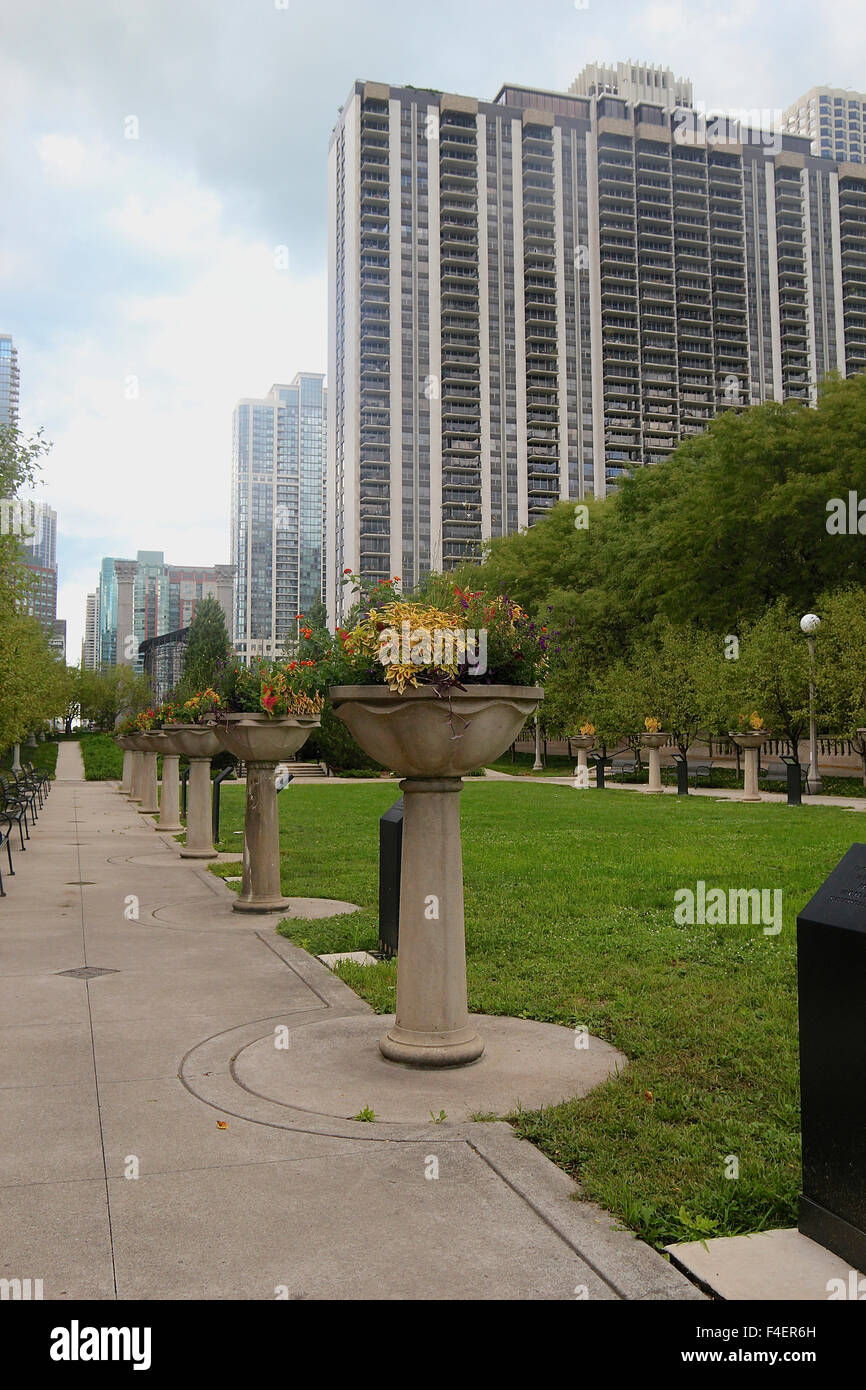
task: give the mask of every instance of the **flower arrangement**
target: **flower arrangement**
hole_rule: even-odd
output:
[[[655,717],[647,717],[644,721],[645,729],[647,733],[656,733],[661,731],[662,725],[661,720]]]
[[[596,731],[594,724],[586,720],[581,726],[579,731],[582,736],[594,736]]]
[[[184,724],[202,724],[210,722],[215,714],[222,706],[222,699],[218,692],[208,687],[173,709],[173,718],[169,722]]]
[[[750,716],[740,715],[738,722],[741,729],[749,728],[754,732],[758,732],[762,731],[766,728],[763,718],[761,718],[755,710]]]
[[[546,629],[533,623],[521,607],[504,595],[493,599],[452,586],[448,608],[401,596],[394,588],[397,579],[384,582],[384,592],[364,595],[366,602],[353,629],[336,631],[342,647],[342,658],[331,673],[333,684],[382,684],[399,694],[426,683],[442,692],[472,684],[536,685],[542,679],[548,663]]]
[[[241,665],[230,667],[226,670],[217,708],[224,713],[246,713],[265,714],[274,719],[296,716],[317,717],[324,705],[324,696],[317,687],[316,662],[311,660],[284,663],[260,661],[248,667]]]

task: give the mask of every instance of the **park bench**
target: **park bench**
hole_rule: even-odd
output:
[[[23,764],[24,772],[27,777],[34,785],[38,787],[40,798],[40,805],[44,804],[44,802],[51,788],[51,777],[46,773],[37,771],[32,763],[28,762]]]
[[[787,787],[787,765],[780,763],[773,763],[761,768],[760,775],[763,780],[772,783],[780,783]],[[799,764],[801,787],[808,795],[808,765]]]
[[[41,808],[42,802],[41,795],[37,786],[28,778],[24,772],[17,773],[13,770],[11,774],[17,795],[17,799],[29,807],[31,818],[31,824],[35,825],[38,815],[37,805]]]
[[[713,766],[712,762],[704,762],[696,765],[694,769],[695,785],[701,782],[705,782],[708,787],[712,785],[712,776]]]
[[[624,779],[627,772],[630,775],[637,775],[641,769],[640,764],[636,756],[632,754],[631,756],[615,758],[611,761],[607,776],[612,780],[618,775]]]
[[[0,811],[0,852],[5,844],[8,860],[8,871],[10,876],[14,876],[14,872],[11,850],[11,838],[13,819],[8,815]],[[2,868],[0,870],[0,896],[6,896],[6,891],[3,882]]]
[[[24,837],[30,839],[26,804],[18,799],[17,791],[4,775],[0,780],[0,816],[18,824],[22,852],[25,850]]]

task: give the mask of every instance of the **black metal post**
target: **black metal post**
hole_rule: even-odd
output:
[[[786,767],[787,783],[787,805],[802,805],[802,791],[801,770],[798,760],[791,755],[783,755],[781,760]]]
[[[380,849],[379,882],[379,952],[387,959],[396,955],[398,947],[402,849],[403,801],[402,796],[380,819],[379,845]]]
[[[189,763],[185,767],[181,769],[180,775],[181,787],[182,814],[185,820],[187,811],[187,788],[190,771]]]
[[[862,929],[866,894],[866,845],[854,844],[797,919],[797,950],[802,1150],[802,1191],[798,1225],[800,1232],[845,1260],[854,1270],[866,1270],[866,1106],[862,1084],[866,1063],[866,1031],[863,1027],[863,1001],[866,990],[866,932]]]
[[[686,757],[680,752],[676,752],[671,755],[676,763],[677,771],[677,792],[678,796],[684,796],[689,795],[689,784],[688,779],[689,775],[688,762]]]
[[[234,765],[220,771],[213,780],[212,791],[212,836],[214,847],[219,843],[221,785],[234,771]]]

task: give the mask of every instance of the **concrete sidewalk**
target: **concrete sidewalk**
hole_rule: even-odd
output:
[[[687,1278],[595,1206],[574,1201],[571,1180],[504,1124],[364,1124],[270,1098],[252,1089],[237,1058],[285,1024],[293,1030],[330,1019],[369,1018],[370,1009],[324,966],[274,933],[274,924],[231,914],[229,890],[205,870],[179,856],[111,783],[84,783],[77,744],[61,744],[56,783],[0,907],[0,1278],[43,1279],[45,1299],[268,1299],[701,1299]],[[76,976],[82,966],[102,973]]]

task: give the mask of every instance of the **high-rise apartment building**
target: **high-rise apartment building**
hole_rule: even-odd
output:
[[[26,601],[26,611],[37,619],[50,643],[55,633],[57,593],[57,513],[47,503],[30,499],[15,499],[13,504],[18,519],[23,557],[30,574],[31,582]]]
[[[322,374],[299,373],[289,385],[274,385],[263,399],[240,399],[234,410],[231,521],[231,556],[238,573],[234,630],[235,649],[242,660],[278,654],[286,641],[297,637],[298,617],[323,599],[325,580],[324,501],[328,393]]]
[[[587,64],[569,88],[570,94],[585,97],[608,95],[616,96],[631,103],[648,102],[660,105],[668,111],[682,106],[691,107],[693,103],[693,88],[691,80],[676,77],[671,69],[652,64],[638,63],[629,60],[610,65],[596,62]]]
[[[11,335],[0,333],[0,424],[17,424],[19,399],[19,374],[17,352]]]
[[[491,101],[358,81],[342,108],[329,151],[329,327],[328,610],[332,622],[345,614],[340,575],[348,568],[374,580],[399,575],[407,582],[479,554],[483,541],[535,523],[558,500],[604,495],[624,471],[665,459],[683,438],[702,431],[717,412],[775,398],[812,399],[819,379],[834,366],[848,374],[866,365],[866,168],[813,157],[807,139],[747,129],[729,120],[614,95],[568,95],[507,86]]]
[[[866,150],[866,93],[828,87],[815,87],[784,111],[780,123],[780,130],[809,138],[812,154],[835,160],[853,163],[863,163]]]
[[[143,658],[138,648],[149,639],[186,629],[193,619],[197,605],[203,598],[213,596],[221,603],[230,632],[234,599],[234,567],[225,565],[206,567],[170,565],[166,563],[162,552],[139,551],[135,560],[106,558],[102,561],[96,598],[95,629],[95,666],[100,667],[127,664],[143,670]]]
[[[85,632],[82,644],[81,663],[81,668],[85,670],[94,670],[98,668],[97,651],[98,617],[98,592],[92,592],[86,596]]]

